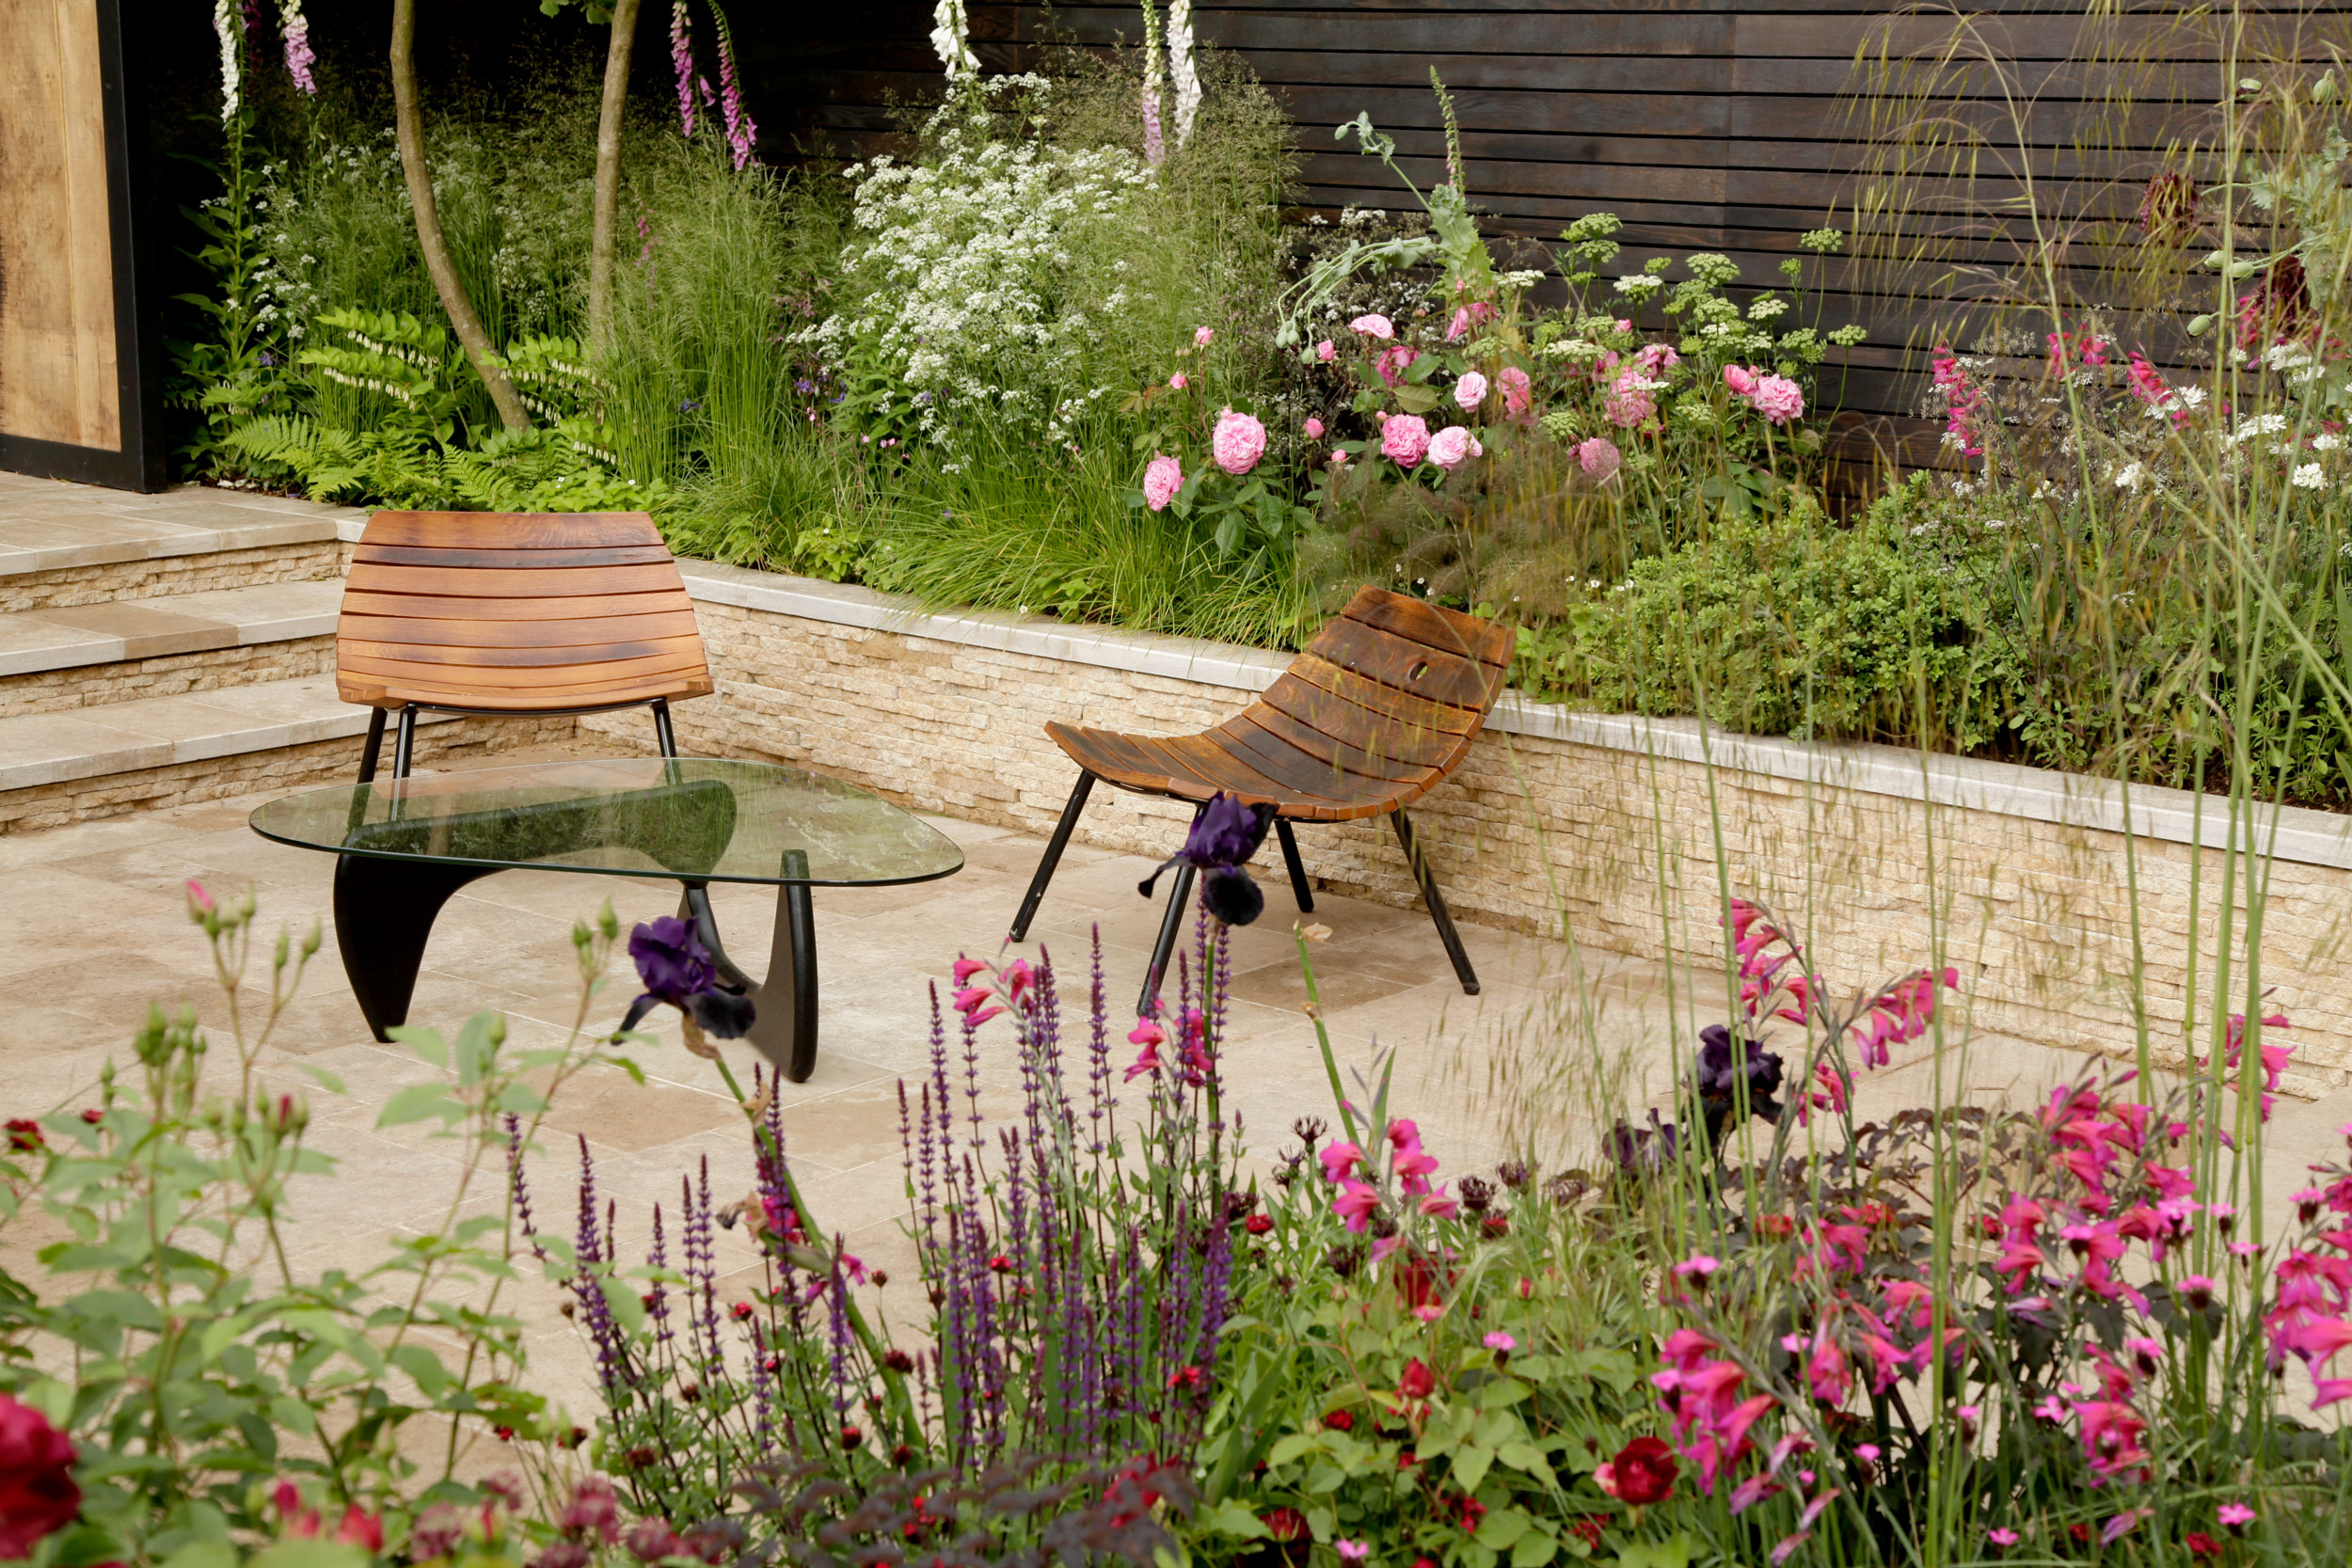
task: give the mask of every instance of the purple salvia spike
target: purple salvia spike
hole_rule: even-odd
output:
[[[650,1287],[648,1311],[655,1326],[655,1338],[664,1360],[668,1359],[674,1338],[669,1310],[667,1283],[657,1278]],[[655,1270],[665,1270],[667,1266],[666,1251],[661,1206],[657,1202],[652,1211],[652,1237],[648,1254],[648,1265]]]
[[[838,1262],[843,1247],[843,1238],[837,1233],[834,1239],[834,1262],[828,1282],[828,1330],[831,1351],[831,1376],[837,1424],[846,1423],[850,1406],[849,1366],[850,1334],[849,1325],[847,1287]]]
[[[510,1169],[510,1191],[515,1212],[523,1235],[536,1257],[545,1261],[547,1255],[535,1230],[525,1171],[525,1160],[518,1116],[510,1112],[505,1118],[508,1136],[508,1154]]]

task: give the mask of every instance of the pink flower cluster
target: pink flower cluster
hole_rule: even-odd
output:
[[[1967,456],[1983,455],[1979,421],[1990,401],[1985,391],[1970,381],[1947,345],[1938,345],[1931,356],[1931,383],[1947,404],[1947,442]]]
[[[1188,1087],[1200,1087],[1214,1075],[1215,1068],[1207,1048],[1205,1017],[1198,1007],[1186,1007],[1177,1022],[1177,1055],[1172,1067],[1179,1081]],[[1159,1021],[1143,1017],[1126,1037],[1140,1050],[1127,1069],[1123,1080],[1130,1083],[1139,1077],[1155,1077],[1172,1065],[1162,1061],[1158,1051],[1171,1039],[1167,1029]]]
[[[694,72],[690,16],[686,0],[674,0],[671,25],[672,55],[683,132],[690,138],[695,130]]]
[[[1618,428],[1632,429],[1646,422],[1655,413],[1654,388],[1659,385],[1646,377],[1637,365],[1621,370],[1611,382],[1603,399],[1603,417]]]
[[[1146,469],[1142,487],[1147,506],[1155,513],[1164,510],[1178,495],[1184,485],[1184,476],[1179,459],[1164,454],[1155,454]]]
[[[1230,475],[1240,477],[1251,471],[1262,458],[1267,447],[1267,433],[1263,423],[1253,416],[1228,408],[1221,411],[1212,435],[1212,454],[1218,467]]]
[[[2069,332],[2062,329],[2045,334],[2047,348],[2047,373],[2056,378],[2063,378],[2076,369],[2101,367],[2108,362],[2109,341],[2094,332]]]
[[[1723,375],[1727,388],[1771,423],[1779,426],[1802,416],[1805,405],[1802,388],[1793,379],[1763,372],[1756,367],[1724,366]]]
[[[1397,1180],[1402,1196],[1423,1216],[1441,1219],[1456,1217],[1458,1201],[1431,1180],[1440,1163],[1423,1148],[1416,1123],[1407,1117],[1391,1120],[1385,1136],[1391,1151],[1387,1171]],[[1352,1233],[1366,1232],[1382,1201],[1375,1164],[1354,1141],[1337,1140],[1324,1147],[1317,1154],[1326,1180],[1340,1189],[1332,1202],[1333,1212]],[[1401,1237],[1390,1236],[1375,1243],[1371,1259],[1376,1263],[1405,1244]]]

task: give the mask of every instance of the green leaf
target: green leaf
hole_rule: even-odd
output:
[[[1392,394],[1396,403],[1407,412],[1414,414],[1425,414],[1438,406],[1441,396],[1436,389],[1408,383],[1396,388]]]
[[[447,1086],[437,1083],[410,1085],[396,1093],[381,1111],[376,1125],[379,1130],[437,1117],[446,1123],[453,1122],[464,1114],[463,1107],[451,1098]]]
[[[598,1282],[615,1321],[628,1333],[641,1332],[645,1323],[645,1310],[640,1294],[626,1281],[607,1276]]]
[[[392,1349],[389,1359],[411,1376],[427,1398],[437,1398],[451,1381],[449,1373],[437,1354],[422,1344],[409,1340]]]
[[[386,1030],[393,1040],[408,1045],[419,1057],[437,1067],[445,1068],[449,1062],[447,1046],[437,1031],[425,1027],[400,1025]]]
[[[1502,1445],[1496,1452],[1501,1463],[1551,1483],[1556,1480],[1552,1468],[1540,1449],[1528,1441],[1513,1441]]]
[[[1689,1568],[1692,1557],[1692,1543],[1687,1532],[1678,1532],[1663,1542],[1631,1544],[1620,1548],[1617,1559],[1618,1568]]]
[[[1270,1538],[1270,1532],[1259,1518],[1238,1500],[1228,1498],[1209,1506],[1196,1514],[1196,1524],[1213,1533],[1246,1540]]]
[[[1318,1442],[1316,1434],[1294,1432],[1277,1441],[1266,1456],[1266,1464],[1271,1468],[1294,1462],[1315,1448]]]
[[[1453,1479],[1464,1493],[1474,1492],[1488,1471],[1496,1456],[1493,1450],[1480,1443],[1469,1443],[1458,1448],[1452,1456]]]
[[[236,1552],[229,1542],[215,1539],[193,1542],[174,1552],[160,1564],[160,1568],[236,1568]]]
[[[248,1560],[247,1568],[370,1568],[371,1555],[361,1547],[319,1538],[282,1540],[264,1549]]]
[[[1511,1554],[1512,1568],[1535,1568],[1550,1560],[1557,1552],[1557,1543],[1553,1538],[1537,1530],[1531,1530],[1518,1540]]]
[[[1528,1514],[1518,1509],[1498,1509],[1486,1513],[1476,1533],[1477,1544],[1498,1551],[1509,1548],[1523,1539],[1531,1529],[1532,1522]]]

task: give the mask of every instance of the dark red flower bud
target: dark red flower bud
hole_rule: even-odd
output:
[[[864,1438],[861,1429],[853,1425],[846,1425],[841,1429],[840,1439],[841,1447],[846,1450],[854,1450],[862,1445]]]

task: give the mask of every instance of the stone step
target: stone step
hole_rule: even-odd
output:
[[[350,509],[319,507],[298,499],[190,485],[148,497],[0,473],[0,612],[98,604],[339,576],[343,559],[338,527],[365,515]]]
[[[0,614],[0,716],[85,710],[125,701],[321,673],[332,667],[332,642],[342,583],[333,580],[265,582],[245,587],[82,605],[52,605]]]

